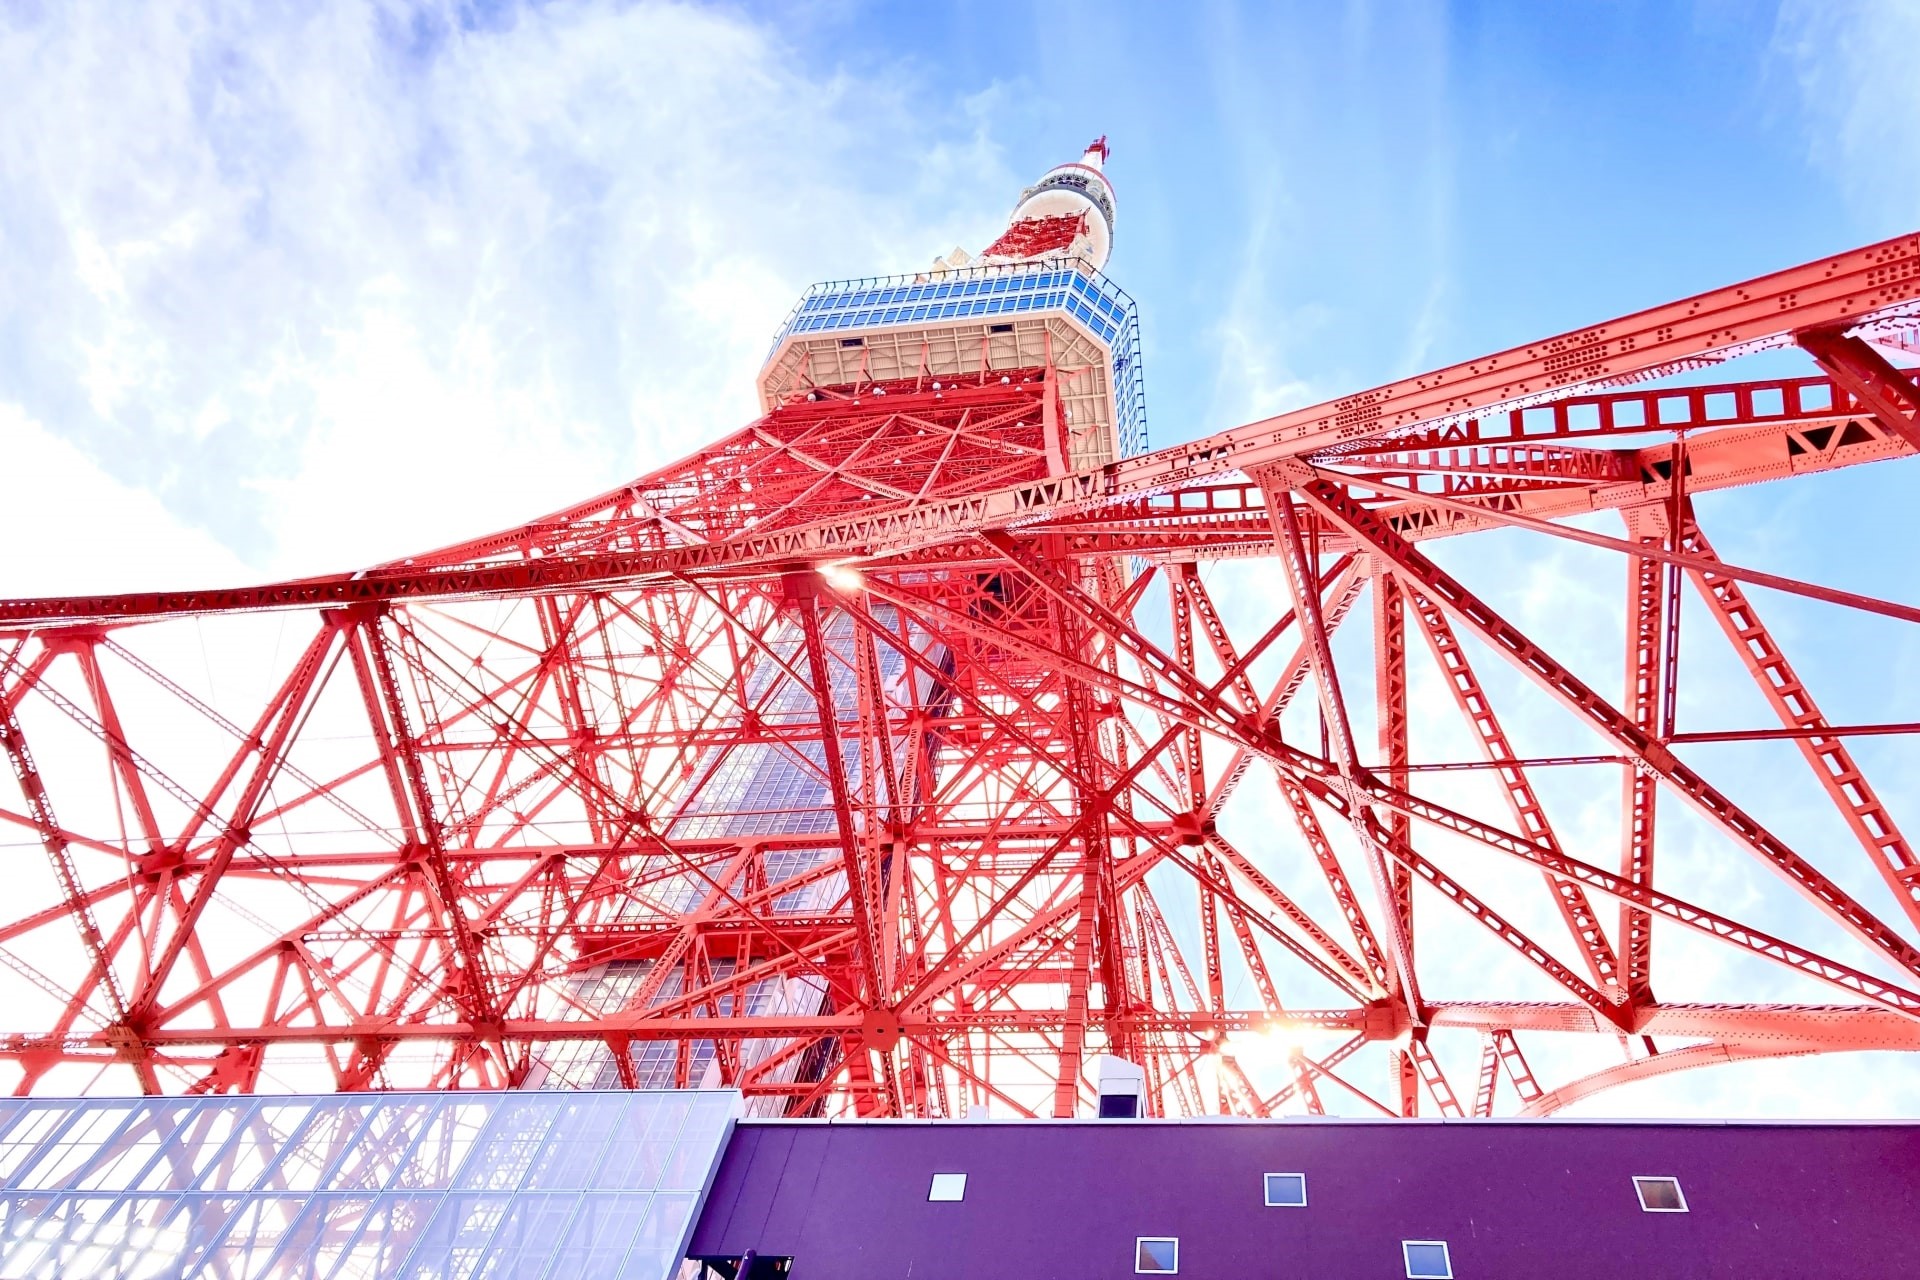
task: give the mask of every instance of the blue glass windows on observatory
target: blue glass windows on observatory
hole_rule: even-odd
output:
[[[861,281],[821,284],[809,291],[776,337],[776,344],[790,334],[808,333],[1043,310],[1065,310],[1111,346],[1122,339],[1133,322],[1133,301],[1104,277],[1061,268],[982,268],[974,278],[888,282]]]
[[[740,1103],[733,1092],[508,1093],[125,1100],[21,1100],[0,1105],[0,1276],[245,1277],[484,1276],[667,1277],[677,1268],[692,1218]]]

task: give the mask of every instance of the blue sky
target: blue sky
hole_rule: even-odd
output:
[[[909,73],[928,100],[967,103],[1016,171],[1035,172],[1082,135],[1111,135],[1125,227],[1111,270],[1143,300],[1161,440],[1224,426],[1297,387],[1320,398],[1910,229],[1913,181],[1850,191],[1852,151],[1835,129],[1851,73],[1837,68],[1849,27],[1812,9],[1632,2],[1556,5],[1320,4],[821,6],[795,33],[805,58],[826,58],[859,76]],[[1223,325],[1259,333],[1257,350],[1220,342]]]
[[[1021,185],[1106,133],[1121,215],[1111,272],[1142,306],[1152,436],[1161,445],[1915,228],[1920,210],[1920,81],[1909,70],[1920,8],[1806,3],[1331,4],[842,3],[722,5],[341,3],[324,7],[14,3],[0,16],[0,454],[12,467],[1,517],[0,595],[195,584],[348,568],[519,520],[648,469],[751,417],[753,372],[791,300],[812,280],[915,268],[957,244],[977,250],[995,234]],[[1907,599],[1920,595],[1906,547],[1911,463],[1723,496],[1703,511],[1724,555],[1799,576]],[[1808,674],[1836,720],[1908,715],[1920,701],[1920,646],[1881,622],[1769,600],[1775,627],[1806,645]],[[1494,543],[1479,566],[1517,617],[1604,619],[1618,614],[1605,557],[1562,549],[1543,560]],[[1920,1073],[1909,1063],[1857,1059],[1850,1102],[1871,1111],[1920,1112]],[[1704,676],[1683,720],[1760,723],[1764,708]],[[1920,758],[1895,739],[1860,747],[1896,804],[1920,782]],[[1758,1097],[1778,1111],[1830,1064],[1772,1068]],[[1692,1083],[1638,1105],[1727,1109]],[[1612,636],[1593,642],[1595,661],[1619,663]]]
[[[338,506],[364,497],[351,458],[376,439],[419,489],[396,535],[472,527],[672,454],[692,422],[708,435],[746,415],[761,344],[799,289],[815,278],[915,266],[947,247],[990,239],[1019,185],[1100,132],[1112,137],[1123,223],[1111,272],[1142,302],[1156,440],[1169,442],[1904,230],[1920,205],[1910,134],[1914,93],[1891,56],[1919,21],[1906,8],[1628,3],[1554,6],[1330,5],[861,4],[806,5],[348,4],[297,17],[249,6],[183,5],[128,20],[85,5],[13,5],[0,20],[0,57],[11,108],[1,126],[0,391],[30,423],[260,571],[384,557],[393,545],[338,541]],[[388,416],[411,427],[357,435],[342,423]],[[376,377],[399,390],[382,405],[354,399]]]

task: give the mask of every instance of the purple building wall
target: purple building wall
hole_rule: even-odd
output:
[[[791,1255],[794,1280],[1085,1279],[1133,1276],[1135,1236],[1178,1236],[1180,1276],[1248,1280],[1402,1277],[1401,1240],[1447,1240],[1458,1280],[1692,1277],[1889,1277],[1920,1274],[1920,1126],[1897,1124],[1686,1124],[1546,1122],[1222,1122],[740,1123],[725,1152],[693,1235],[690,1256]],[[1630,1179],[1647,1174],[1678,1177],[1689,1212],[1643,1213]],[[1307,1208],[1264,1208],[1263,1172],[1305,1173]],[[967,1173],[964,1202],[928,1202],[934,1172]]]

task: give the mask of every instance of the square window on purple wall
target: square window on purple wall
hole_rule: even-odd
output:
[[[1178,1274],[1178,1239],[1171,1237],[1136,1237],[1136,1274]]]
[[[1637,1175],[1632,1179],[1642,1209],[1646,1212],[1663,1212],[1686,1213],[1688,1209],[1678,1178],[1670,1176]]]
[[[1264,1174],[1263,1198],[1266,1207],[1305,1207],[1307,1203],[1305,1175],[1301,1173],[1270,1173]]]

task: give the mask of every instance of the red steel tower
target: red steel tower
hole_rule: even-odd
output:
[[[1155,1115],[1353,1107],[1395,1114],[1542,1114],[1617,1083],[1733,1059],[1920,1045],[1920,864],[1848,743],[1917,724],[1830,724],[1757,605],[1760,589],[1914,623],[1920,608],[1720,560],[1694,513],[1703,494],[1905,456],[1920,448],[1920,393],[1903,364],[1920,317],[1920,234],[1897,239],[1157,451],[1147,451],[1136,309],[1103,274],[1116,217],[1103,140],[1026,191],[1000,239],[911,276],[818,285],[788,316],[760,375],[763,417],[677,463],[523,526],[348,574],[238,589],[0,602],[0,736],[18,792],[0,801],[10,871],[1,907],[0,1084],[20,1092],[737,1085],[761,1114],[1072,1115],[1087,1109],[1102,1053],[1139,1063]],[[1552,641],[1464,581],[1491,533],[1508,555],[1581,543],[1613,558],[1614,635]],[[1801,787],[1840,820],[1817,848],[1798,848],[1754,813],[1752,772],[1706,776],[1732,740],[1775,744],[1766,788]],[[1777,723],[1682,733],[1682,616],[1689,676],[1713,657],[1756,689]],[[1818,365],[1805,376],[1704,384],[1693,371],[1752,351],[1798,347]]]

